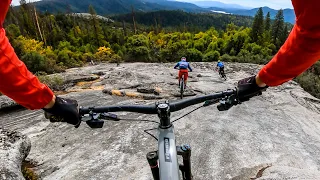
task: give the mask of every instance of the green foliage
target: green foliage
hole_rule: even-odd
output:
[[[275,18],[274,22],[272,26],[272,34],[271,32],[273,42],[276,46],[278,49],[284,42],[284,38],[280,37],[283,35],[285,29],[283,11],[284,10],[280,9],[277,14]]]
[[[35,72],[44,71],[42,72],[50,71],[51,67],[46,63],[45,57],[41,55],[37,52],[31,51],[32,52],[28,52],[22,56],[21,60],[23,61],[30,71]]]
[[[238,26],[245,26],[247,27],[251,25],[252,21],[252,17],[235,15],[229,15],[214,13],[199,13],[197,14],[193,13],[189,13],[179,10],[174,11],[160,10],[162,11],[150,12],[135,12],[135,19],[138,23],[149,27],[155,24],[156,19],[158,26],[161,25],[161,28],[165,28],[170,29],[170,28],[174,31],[181,31],[186,32],[184,31],[192,32],[205,31],[213,26],[217,29],[221,30],[225,29],[230,22],[232,22]],[[122,21],[123,20],[128,23],[132,23],[132,13],[127,14],[112,16],[111,18],[118,21]]]
[[[201,51],[198,50],[194,48],[190,49],[188,49],[184,52],[181,52],[181,57],[183,56],[187,58],[188,61],[193,61],[197,62],[202,61],[203,56],[201,52]]]
[[[21,34],[20,30],[18,26],[14,24],[11,24],[7,26],[6,29],[7,36],[10,37],[8,38],[14,40],[12,39],[16,38],[21,35]]]
[[[270,12],[268,12],[266,16],[264,24],[265,26],[265,31],[269,31],[271,27],[271,23]]]
[[[319,75],[317,75],[311,72],[306,72],[302,74],[295,79],[301,86],[304,90],[308,92],[314,96],[318,98],[320,98],[320,79]],[[318,63],[316,66],[319,65]]]
[[[261,38],[264,31],[263,16],[263,12],[262,8],[259,8],[259,9],[256,14],[254,18],[253,24],[252,27],[251,33],[250,35],[253,42],[258,42],[260,38]]]
[[[218,61],[220,56],[220,53],[217,51],[211,51],[207,53],[204,55],[203,61],[207,62]]]
[[[61,91],[64,90],[65,86],[64,88],[64,82],[65,82],[63,78],[59,75],[47,75],[43,74],[45,75],[39,75],[37,76],[40,81],[41,82],[45,84],[53,90],[57,91]]]

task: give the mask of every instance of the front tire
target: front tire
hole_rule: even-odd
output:
[[[180,83],[180,98],[183,99],[184,85],[184,80],[185,79],[181,78]]]

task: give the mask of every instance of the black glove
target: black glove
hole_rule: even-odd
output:
[[[68,99],[57,97],[56,98],[55,103],[53,107],[49,109],[43,108],[43,109],[45,112],[45,117],[51,121],[52,122],[67,122],[67,123],[75,125],[76,128],[79,127],[79,126],[81,122],[79,116],[78,108],[78,104],[76,100]]]
[[[268,87],[269,86],[264,87],[260,87],[256,84],[256,80],[255,77],[257,76],[253,76],[251,77],[250,77],[243,79],[238,82],[238,86],[237,91],[238,98],[240,102],[247,101],[252,97],[263,94],[262,93],[262,91],[266,90]]]

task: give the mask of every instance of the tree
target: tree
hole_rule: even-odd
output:
[[[280,45],[284,44],[284,43],[286,40],[288,36],[288,32],[289,34],[288,29],[288,25],[285,25],[283,30],[279,38]]]
[[[274,22],[272,26],[272,34],[271,32],[273,42],[276,46],[278,48],[282,45],[280,41],[280,37],[284,30],[284,18],[283,11],[284,10],[280,9],[277,14],[275,18]]]
[[[264,22],[265,26],[265,31],[269,31],[271,27],[271,21],[270,16],[270,12],[268,12],[265,19],[265,24]]]
[[[97,17],[97,15],[92,5],[89,5],[89,12],[91,15],[91,19],[90,19],[93,29],[94,27],[93,31],[94,37],[93,35],[93,40],[95,43],[95,45],[100,46],[106,45],[105,41],[104,40],[105,37],[104,37],[101,26],[100,27],[100,23]]]
[[[251,35],[250,36],[252,40],[252,42],[259,42],[257,41],[261,38],[264,31],[263,20],[263,12],[262,8],[259,8],[259,9],[256,14],[254,18],[253,24],[252,27]]]

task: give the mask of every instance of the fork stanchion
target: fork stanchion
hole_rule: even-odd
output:
[[[158,157],[157,151],[154,151],[147,153],[146,157],[147,157],[148,162],[152,172],[153,178],[155,180],[160,180],[159,175]]]
[[[179,165],[181,166],[179,167],[182,172],[183,178],[183,180],[191,180],[193,179],[191,169],[191,148],[188,144],[181,146],[177,146],[177,154],[182,156],[183,158],[183,165]]]

